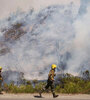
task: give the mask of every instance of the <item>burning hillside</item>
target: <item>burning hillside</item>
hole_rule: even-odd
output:
[[[8,69],[15,71],[22,72],[24,73],[26,78],[29,79],[35,79],[37,78],[42,79],[46,79],[47,77],[47,73],[50,69],[51,64],[53,63],[57,64],[58,68],[57,69],[58,72],[62,71],[69,72],[73,74],[78,73],[78,74],[83,70],[90,70],[90,58],[88,55],[90,51],[90,43],[88,42],[89,38],[89,29],[87,26],[88,21],[90,13],[89,9],[88,11],[83,14],[81,14],[82,2],[80,8],[81,9],[76,9],[76,6],[72,3],[68,4],[70,5],[60,5],[50,6],[40,10],[41,11],[36,12],[32,9],[28,12],[17,12],[13,14],[8,18],[1,21],[0,22],[0,65],[3,66],[3,70],[5,71]]]

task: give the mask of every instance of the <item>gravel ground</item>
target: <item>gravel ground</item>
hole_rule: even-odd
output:
[[[40,98],[38,94],[7,94],[3,93],[5,94],[0,94],[0,100],[50,100],[55,99],[53,98],[51,94],[43,94],[43,98]],[[68,94],[70,95],[66,94],[59,94],[59,96],[57,99],[56,97],[55,100],[90,100],[90,95],[82,94],[74,94],[76,95]]]

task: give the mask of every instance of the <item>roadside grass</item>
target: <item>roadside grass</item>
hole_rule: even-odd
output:
[[[67,78],[69,77],[63,78],[60,79],[60,83],[58,83],[55,87],[55,91],[58,93],[63,93],[70,94],[68,93],[74,94],[78,93],[85,94],[90,94],[90,80],[84,80],[80,78],[77,77],[77,78],[73,76],[74,77],[71,77]],[[24,84],[17,86],[18,85],[14,85],[14,83],[6,84],[5,82],[4,87],[4,91],[7,93],[37,93],[38,92],[45,86],[46,82],[37,82],[34,87],[32,82],[32,85],[31,82],[26,82],[29,84]]]

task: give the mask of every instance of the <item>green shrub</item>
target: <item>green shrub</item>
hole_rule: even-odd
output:
[[[90,94],[90,82],[87,82],[84,90],[83,93],[87,93]]]
[[[4,90],[9,93],[34,93],[35,90],[32,85],[22,85],[18,86],[10,84],[11,85],[4,85]]]
[[[34,89],[32,85],[26,85],[25,89],[25,93],[34,93]]]
[[[60,93],[61,91],[61,86],[59,84],[57,87],[56,85],[55,91]]]
[[[78,92],[82,91],[82,89],[79,85],[72,82],[70,82],[66,84],[64,88],[66,94],[67,93],[80,93]]]
[[[36,83],[35,90],[37,92],[39,92],[44,86],[45,88],[46,83],[45,82],[41,82],[37,84]]]
[[[56,85],[55,90],[56,92],[61,93],[83,93],[90,94],[90,80],[85,80],[81,78],[72,76],[71,74],[67,74],[67,77],[62,78],[64,77],[59,77],[59,83]],[[24,80],[25,84],[19,86],[15,85],[14,86],[14,82],[11,82],[8,86],[5,82],[4,87],[4,91],[8,93],[32,93],[39,92],[44,86],[45,88],[46,82],[39,82],[36,80],[32,81],[34,82],[32,83],[29,81],[25,80],[25,82]]]

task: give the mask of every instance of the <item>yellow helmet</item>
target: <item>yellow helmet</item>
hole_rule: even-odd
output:
[[[2,67],[0,65],[0,70],[2,70]]]
[[[54,69],[56,68],[56,65],[54,64],[52,64],[51,68]]]

